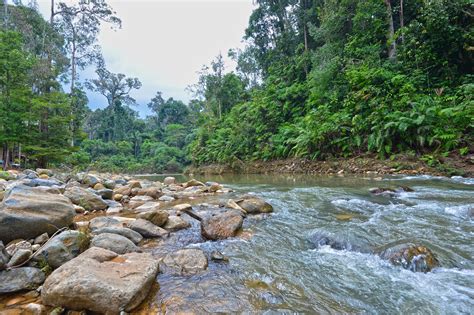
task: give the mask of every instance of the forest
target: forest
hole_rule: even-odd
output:
[[[187,104],[172,98],[164,98],[158,87],[155,95],[150,95],[148,106],[152,114],[145,118],[140,118],[130,93],[142,86],[141,80],[108,70],[98,42],[100,26],[106,24],[120,31],[121,21],[109,4],[102,0],[81,0],[74,4],[52,1],[50,21],[44,20],[33,1],[27,4],[17,1],[12,5],[1,4],[0,17],[0,140],[4,170],[13,164],[25,167],[67,167],[102,171],[138,173],[150,172],[181,172],[186,165],[231,164],[242,161],[283,159],[296,157],[317,160],[350,157],[368,154],[380,159],[392,158],[398,154],[409,154],[436,164],[439,157],[451,154],[463,156],[474,152],[474,57],[474,8],[470,0],[257,0],[243,38],[246,48],[229,50],[227,55],[237,63],[236,70],[228,71],[221,54],[199,70],[199,81],[187,88],[194,98]],[[108,101],[105,108],[92,110],[88,107],[87,90],[98,92]],[[80,78],[84,68],[95,66],[96,78]]]

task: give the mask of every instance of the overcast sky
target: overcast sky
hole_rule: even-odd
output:
[[[108,2],[122,20],[122,29],[114,31],[103,25],[99,40],[108,69],[114,72],[120,72],[140,79],[143,85],[141,90],[131,93],[139,104],[138,109],[143,117],[148,113],[146,105],[157,91],[162,91],[165,98],[172,97],[186,102],[192,97],[184,89],[197,81],[197,72],[204,64],[208,64],[220,51],[225,57],[229,49],[243,46],[241,41],[253,7],[252,0],[167,0],[109,0]],[[104,107],[107,103],[104,97],[88,92],[90,108]],[[50,0],[38,0],[39,7],[45,18],[49,18],[49,10]],[[95,73],[90,70],[80,74],[82,80]],[[227,60],[228,69],[231,70],[236,66]]]

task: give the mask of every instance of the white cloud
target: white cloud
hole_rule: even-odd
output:
[[[146,112],[146,104],[158,90],[163,92],[165,97],[172,97],[186,101],[191,97],[184,89],[197,81],[197,72],[204,64],[208,64],[220,51],[225,57],[229,48],[242,47],[241,41],[253,7],[252,0],[238,0],[202,1],[197,0],[177,1],[141,0],[137,1],[127,0],[109,0],[108,2],[122,20],[122,29],[113,32],[108,25],[103,27],[99,39],[108,68],[112,71],[124,73],[129,76],[137,77],[143,82],[143,87],[132,94],[140,104],[139,109],[143,116]],[[105,99],[89,93],[91,108],[106,106]],[[40,11],[48,18],[50,0],[39,0]],[[86,78],[92,71],[86,71],[81,77]],[[228,68],[233,68],[233,64],[227,59]]]

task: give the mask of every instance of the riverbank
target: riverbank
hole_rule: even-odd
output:
[[[186,170],[186,174],[204,174],[215,175],[235,173],[254,174],[278,174],[282,173],[289,174],[360,174],[385,175],[389,174],[414,175],[455,176],[474,177],[474,156],[461,156],[453,154],[442,158],[436,158],[432,156],[417,157],[405,155],[399,155],[393,159],[382,160],[372,155],[368,155],[349,158],[337,158],[323,161],[293,158],[291,159],[264,161],[250,161],[246,162],[240,161],[230,164],[213,164],[195,167],[190,167]]]

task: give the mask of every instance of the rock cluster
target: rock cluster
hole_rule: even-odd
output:
[[[209,253],[197,248],[186,248],[170,251],[160,258],[148,252],[144,239],[155,238],[166,241],[169,235],[192,227],[195,219],[199,220],[201,235],[195,234],[202,240],[220,240],[236,236],[241,229],[245,217],[250,214],[272,212],[272,206],[255,196],[246,196],[228,202],[229,206],[207,205],[206,211],[195,213],[191,204],[185,203],[195,198],[227,193],[232,191],[215,182],[203,183],[194,179],[180,184],[174,177],[167,177],[163,183],[132,179],[122,176],[92,174],[88,173],[62,174],[44,168],[20,172],[7,172],[8,176],[0,182],[0,294],[35,290],[29,295],[41,295],[41,302],[28,304],[20,311],[41,313],[52,307],[59,307],[71,310],[113,314],[132,311],[146,298],[161,266],[162,272],[186,276],[204,272],[208,266],[208,255],[214,261],[225,261],[229,259],[220,253]]]

